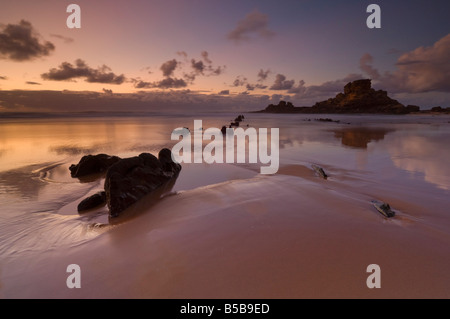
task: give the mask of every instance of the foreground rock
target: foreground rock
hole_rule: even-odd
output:
[[[164,148],[159,153],[157,159],[154,155],[147,153],[143,153],[138,156],[129,158],[122,159],[116,156],[111,156],[104,154],[84,156],[77,165],[70,166],[71,176],[76,177],[83,176],[102,172],[106,171],[104,190],[88,197],[81,201],[77,208],[79,213],[107,204],[110,217],[116,217],[127,208],[145,196],[152,193],[157,194],[157,191],[165,191],[167,185],[173,184],[181,170],[181,165],[172,161],[172,152],[168,149]]]
[[[316,166],[318,165],[313,164],[312,167],[320,177],[326,180],[328,177],[328,176],[325,172],[322,167]]]
[[[98,154],[96,155],[87,155],[82,157],[78,164],[74,164],[69,167],[70,172],[72,177],[82,177],[95,174],[106,172],[109,167],[114,164],[121,160],[116,156],[112,156],[105,154]]]
[[[81,212],[89,210],[100,206],[104,206],[106,203],[106,192],[102,191],[88,197],[80,202],[77,208],[78,212]]]
[[[371,86],[371,79],[361,79],[346,84],[344,88],[344,92],[338,94],[333,98],[324,101],[318,102],[311,107],[295,107],[289,102],[282,101],[277,105],[270,104],[266,109],[258,112],[267,113],[304,113],[341,114],[361,113],[384,114],[406,114],[421,111],[418,106],[409,105],[406,107],[397,101],[388,97],[387,92],[382,90],[374,90]]]
[[[143,153],[138,156],[129,158],[122,159],[110,167],[106,173],[105,186],[106,200],[109,210],[110,217],[116,217],[127,208],[142,198],[146,195],[151,193],[162,187],[167,183],[176,178],[181,170],[181,165],[172,161],[170,149],[162,149],[159,153],[157,159],[154,155],[147,153]]]

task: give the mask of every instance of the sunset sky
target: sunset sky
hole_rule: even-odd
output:
[[[0,0],[0,111],[50,111],[57,106],[49,102],[33,103],[40,91],[90,91],[109,98],[133,98],[150,110],[162,105],[198,105],[200,109],[233,107],[248,109],[262,109],[269,103],[283,99],[291,101],[298,106],[307,106],[336,95],[348,81],[371,77],[374,88],[387,90],[390,96],[402,103],[419,105],[424,109],[438,105],[450,107],[450,4],[449,0],[370,1],[350,0],[346,1],[306,0],[284,1],[244,0],[133,0],[129,1],[83,0],[68,1],[58,0]],[[67,6],[76,2],[81,8],[81,29],[70,29],[66,26]],[[368,29],[366,8],[371,2],[381,6],[381,29]],[[16,101],[17,93],[6,95],[10,90],[27,90],[32,98]],[[89,110],[97,110],[93,102]]]

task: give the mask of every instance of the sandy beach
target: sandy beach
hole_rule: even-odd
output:
[[[129,208],[124,218],[109,221],[106,206],[81,215],[75,209],[80,200],[103,187],[103,179],[84,181],[71,178],[68,168],[85,154],[106,153],[124,157],[146,152],[155,154],[163,147],[173,147],[169,134],[173,129],[192,125],[194,118],[183,116],[136,118],[94,118],[64,119],[4,120],[0,124],[0,298],[347,298],[450,298],[450,222],[448,206],[450,182],[448,139],[450,135],[449,116],[361,116],[329,115],[337,122],[327,123],[314,121],[314,115],[247,114],[245,122],[254,127],[275,127],[280,129],[280,168],[275,175],[261,175],[257,164],[185,164],[172,190],[159,200],[148,197]],[[381,289],[368,289],[366,267],[375,263],[381,267]],[[68,289],[66,267],[77,263],[81,269],[81,289]],[[372,199],[388,202],[397,214],[394,218],[384,218],[371,204]],[[205,127],[219,127],[230,119],[230,114],[203,115]],[[325,181],[312,170],[312,164],[320,165],[330,175]]]

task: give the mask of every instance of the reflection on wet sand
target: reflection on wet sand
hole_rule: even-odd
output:
[[[25,167],[4,172],[0,172],[0,193],[17,196],[21,199],[37,199],[39,193],[42,187],[46,185],[39,180],[39,173],[31,173],[36,169],[42,165],[31,165],[33,166]]]
[[[408,171],[415,178],[422,178],[426,181],[433,184],[442,189],[450,190],[450,167],[448,163],[450,156],[450,149],[442,146],[448,143],[447,136],[395,136],[387,147],[393,162],[399,168]]]
[[[70,155],[68,156],[83,154],[88,154],[93,152],[100,147],[98,146],[100,145],[95,145],[91,147],[84,147],[76,145],[60,145],[56,146],[49,146],[49,150],[50,152],[54,152],[58,155]]]
[[[392,129],[378,128],[361,127],[357,127],[353,128],[349,128],[334,130],[335,136],[336,138],[341,139],[342,145],[359,148],[367,148],[367,145],[372,141],[378,141],[384,139],[385,135],[395,130]]]

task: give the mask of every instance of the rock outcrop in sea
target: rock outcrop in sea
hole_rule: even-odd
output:
[[[387,91],[381,90],[376,90],[372,88],[370,79],[362,79],[347,83],[344,87],[344,92],[339,93],[333,98],[323,101],[315,103],[312,107],[295,107],[292,103],[283,101],[276,105],[271,104],[265,109],[258,112],[269,113],[318,113],[335,114],[362,113],[385,114],[404,114],[421,111],[419,107],[411,105],[406,106],[393,99],[388,96]]]
[[[301,113],[302,110],[306,108],[307,107],[294,107],[294,106],[291,102],[281,101],[276,105],[272,104],[271,104],[267,106],[265,110],[259,112],[270,113]]]
[[[432,107],[431,109],[426,112],[427,113],[437,113],[446,114],[450,114],[450,107],[443,108],[440,106],[435,106],[437,107]]]
[[[320,113],[328,112],[329,113],[379,113],[400,114],[404,114],[408,113],[406,107],[395,100],[387,96],[387,91],[379,90],[374,90],[371,86],[371,79],[352,81],[345,85],[343,93],[337,94],[335,98],[331,98],[325,101],[319,102],[312,107]]]

